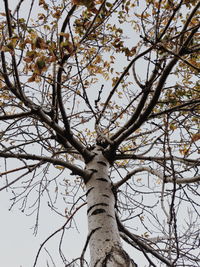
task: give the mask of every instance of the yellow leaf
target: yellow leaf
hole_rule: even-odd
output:
[[[67,39],[69,39],[70,36],[69,33],[60,32],[60,34],[58,35],[65,37]]]
[[[197,133],[193,135],[192,138],[192,142],[194,142],[200,140],[200,133]]]
[[[62,170],[66,167],[60,166],[56,166],[54,167],[60,170]]]

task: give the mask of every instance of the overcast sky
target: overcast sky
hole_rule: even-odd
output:
[[[52,233],[63,225],[66,219],[59,216],[47,206],[47,198],[44,197],[40,213],[39,228],[37,236],[33,235],[34,229],[33,229],[35,222],[35,215],[29,216],[19,210],[20,205],[16,205],[10,212],[9,209],[11,204],[10,200],[12,196],[11,192],[4,191],[0,193],[0,210],[1,214],[0,241],[0,267],[32,267],[34,262],[35,257],[41,243]],[[72,259],[78,257],[83,248],[87,233],[87,228],[86,207],[85,207],[76,214],[77,229],[66,231],[63,251],[67,259]],[[47,242],[46,247],[55,261],[56,267],[63,266],[60,258],[58,254],[58,249],[60,237],[60,233]],[[45,260],[48,260],[49,266],[54,267],[47,252],[43,249],[38,261],[37,267],[43,267],[47,265]],[[140,253],[134,254],[133,249],[129,247],[128,251],[131,257],[134,257],[134,260],[140,264],[140,267],[145,267],[145,263]],[[60,209],[65,210],[65,203],[60,200]],[[23,12],[27,12],[28,9],[25,3],[23,6]],[[0,0],[0,11],[2,8],[3,0]],[[16,1],[10,0],[10,4],[15,4]],[[13,167],[17,163],[13,159]],[[3,160],[0,168],[3,168]],[[26,3],[29,0],[25,0]],[[140,71],[143,71],[142,67]]]

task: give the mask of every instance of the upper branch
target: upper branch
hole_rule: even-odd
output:
[[[119,136],[117,132],[115,136],[114,134],[115,139],[114,140],[114,145],[116,149],[129,135],[130,135],[136,130],[145,122],[155,106],[156,105],[160,95],[163,87],[165,83],[167,78],[173,67],[174,67],[178,60],[179,59],[175,57],[170,61],[163,71],[163,72],[154,91],[154,94],[148,105],[144,111],[145,112],[141,113],[136,122],[131,125],[127,128],[125,127],[126,125],[122,128],[124,130],[119,132],[121,132]],[[132,117],[129,119],[132,120]]]
[[[136,130],[147,120],[153,109],[156,105],[162,91],[164,85],[169,75],[173,68],[181,57],[187,53],[187,49],[191,42],[193,37],[198,30],[200,26],[199,23],[197,26],[193,28],[188,36],[181,46],[178,52],[179,53],[174,54],[173,57],[169,63],[167,64],[162,73],[155,88],[154,93],[152,97],[144,111],[140,110],[141,111],[139,116],[138,117],[136,121],[135,118],[135,113],[134,113],[126,124],[116,133],[111,137],[114,142],[113,148],[115,149],[130,135]],[[195,13],[193,9],[192,13],[194,17],[196,10],[197,10],[195,6]],[[140,101],[139,106],[141,103]]]
[[[164,114],[171,113],[178,111],[183,111],[185,107],[189,107],[187,108],[190,109],[192,108],[187,106],[196,105],[200,104],[200,99],[194,99],[196,100],[191,100],[184,103],[171,108],[165,110],[160,112],[154,113],[149,116],[149,119],[153,118],[158,117]]]
[[[25,159],[28,160],[35,160],[40,161],[44,163],[51,163],[54,165],[59,165],[69,169],[70,170],[71,170],[73,175],[78,175],[82,177],[83,179],[87,179],[89,177],[89,173],[87,171],[83,170],[75,165],[65,161],[51,157],[47,157],[33,154],[24,154],[18,153],[20,154],[4,152],[0,152],[0,157],[7,158]]]
[[[25,95],[21,87],[21,83],[19,79],[18,71],[14,53],[12,56],[12,62],[14,70],[15,78],[15,85],[10,80],[9,75],[7,71],[5,55],[3,51],[1,51],[2,67],[2,75],[4,79],[6,86],[18,99],[24,103],[24,105],[28,107],[31,111],[25,115],[32,115],[42,121],[55,130],[55,131],[60,137],[65,139],[83,156],[86,161],[92,157],[91,153],[76,139],[74,137],[71,131],[65,112],[64,105],[62,100],[61,89],[61,85],[63,66],[67,60],[68,56],[64,56],[60,64],[58,72],[57,91],[59,104],[65,127],[65,132],[53,119],[49,119],[51,118],[45,114],[48,114],[40,107],[32,102],[30,98]],[[11,38],[12,34],[10,16],[8,6],[8,2],[9,1],[5,0],[5,6],[8,28],[9,35]],[[8,117],[4,116],[0,119],[6,119],[15,118],[17,117],[13,115]],[[74,9],[73,7],[67,18],[73,13]],[[65,22],[69,20],[70,19],[66,19]]]
[[[115,156],[115,160],[133,159],[143,160],[150,161],[161,161],[163,162],[165,160],[170,161],[172,160],[183,163],[187,165],[189,165],[200,166],[200,160],[198,159],[190,159],[182,158],[175,156],[168,157],[170,156],[162,157],[144,156],[139,155],[127,154],[118,154]]]
[[[33,114],[31,111],[26,111],[28,112],[16,113],[18,114],[13,114],[9,115],[11,114],[7,115],[6,114],[1,116],[0,115],[0,120],[9,120],[22,118],[27,117]]]
[[[117,132],[111,137],[111,140],[115,140],[118,136],[124,132],[124,129],[128,129],[134,122],[136,122],[144,107],[152,88],[151,88],[154,81],[155,80],[159,70],[160,66],[161,63],[157,64],[156,65],[149,80],[146,83],[143,88],[143,94],[138,104],[136,109],[131,117],[125,125]]]
[[[122,74],[119,78],[112,90],[111,89],[110,93],[105,102],[102,110],[100,113],[96,123],[98,124],[100,121],[110,101],[117,89],[123,79],[135,62],[137,60],[143,56],[151,51],[154,47],[155,46],[153,46],[149,48],[143,52],[139,54],[131,61]]]
[[[175,177],[175,180],[174,177],[165,177],[162,172],[160,172],[157,170],[153,169],[149,167],[142,167],[140,168],[134,169],[134,170],[130,172],[121,180],[115,184],[114,183],[114,187],[117,189],[118,188],[125,183],[133,176],[137,173],[142,172],[147,172],[152,174],[156,176],[162,180],[163,182],[168,183],[174,183],[174,180],[177,185],[178,184],[186,184],[198,182],[200,181],[200,175],[192,177],[184,178],[179,178]]]
[[[93,156],[93,154],[83,145],[76,139],[75,139],[73,134],[71,131],[70,127],[64,130],[58,124],[54,122],[46,115],[42,109],[36,107],[35,114],[40,117],[40,119],[46,123],[52,128],[53,128],[58,135],[65,139],[82,155],[85,161],[89,161]]]
[[[15,54],[14,50],[13,53],[11,53],[13,69],[14,71],[14,76],[16,87],[15,85],[18,94],[21,99],[27,100],[24,94],[21,86],[21,82],[20,82],[18,69]],[[13,36],[13,32],[11,22],[10,9],[9,11],[8,1],[6,0],[4,0],[4,3],[6,15],[7,25],[9,38],[11,38]],[[6,80],[8,81],[9,79],[5,70],[5,61],[4,52],[0,52],[2,53],[2,62],[4,70],[4,79],[6,75],[7,76]]]
[[[69,22],[70,18],[74,12],[76,8],[76,4],[75,6],[74,4],[68,13],[62,25],[61,29],[61,33],[64,33],[66,30],[67,25]],[[63,35],[60,35],[59,43],[61,44],[63,40]]]

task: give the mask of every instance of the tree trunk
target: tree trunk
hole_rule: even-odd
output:
[[[88,220],[89,236],[89,243],[91,259],[91,267],[101,267],[105,266],[112,267],[133,267],[137,266],[129,257],[127,253],[123,250],[121,242],[115,214],[115,199],[112,188],[112,183],[108,173],[110,165],[107,159],[103,156],[101,147],[97,146],[94,151],[95,155],[93,159],[87,164],[86,169],[92,171],[93,173],[90,179],[86,184],[87,190]]]

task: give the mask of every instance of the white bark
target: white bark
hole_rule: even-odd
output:
[[[88,218],[89,238],[89,243],[91,259],[91,267],[104,267],[102,266],[111,267],[122,267],[136,266],[130,259],[126,252],[122,248],[119,232],[115,215],[115,198],[112,189],[112,184],[110,178],[108,174],[109,168],[109,163],[107,159],[103,156],[102,152],[102,148],[97,146],[94,151],[95,155],[93,159],[87,164],[86,169],[93,172],[93,173],[90,179],[86,184],[87,190]]]

